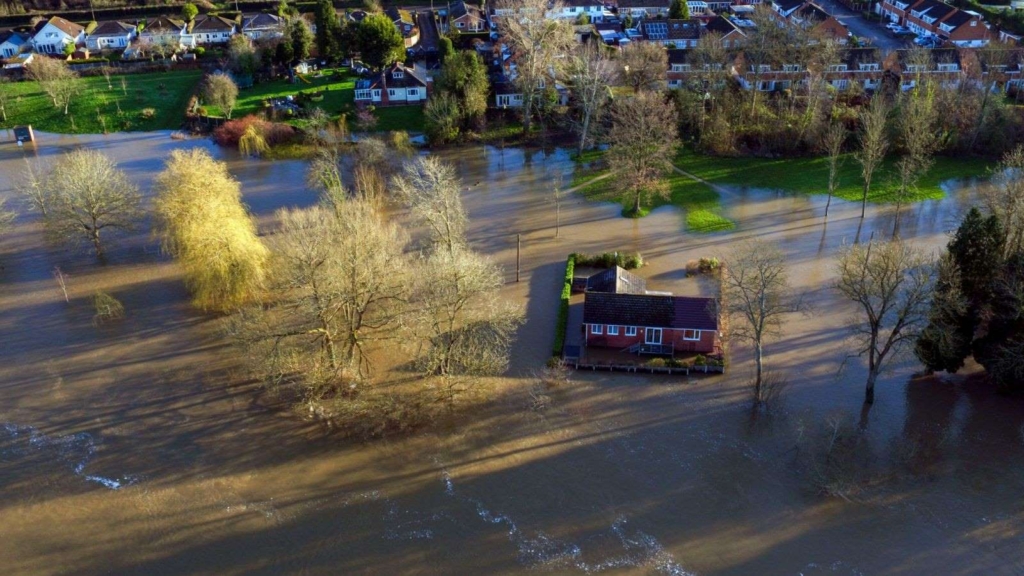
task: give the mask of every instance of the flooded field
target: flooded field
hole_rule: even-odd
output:
[[[21,215],[13,233],[0,240],[0,565],[4,574],[738,574],[1024,574],[1024,399],[998,396],[970,376],[914,380],[910,362],[885,375],[870,413],[862,413],[864,369],[857,360],[847,361],[842,325],[852,310],[829,289],[836,247],[892,230],[892,209],[871,207],[862,224],[857,205],[834,202],[827,227],[821,223],[825,200],[761,190],[725,189],[722,203],[737,231],[705,236],[686,234],[680,211],[663,207],[642,220],[621,219],[618,208],[572,198],[563,205],[557,239],[551,188],[570,179],[572,165],[565,152],[476,147],[445,153],[463,175],[472,245],[505,266],[504,298],[526,306],[527,317],[496,401],[471,417],[407,438],[365,444],[337,438],[291,414],[267,408],[255,386],[239,376],[215,318],[191,311],[179,273],[146,230],[112,245],[108,265],[49,246],[34,216]],[[573,373],[569,384],[551,391],[547,409],[530,410],[527,392],[549,353],[565,255],[572,251],[639,250],[650,264],[641,271],[653,288],[684,293],[698,288],[682,271],[689,260],[723,253],[750,234],[772,238],[789,254],[791,280],[813,306],[810,314],[789,318],[783,338],[768,347],[770,366],[790,381],[771,413],[751,412],[750,363],[744,348],[736,349],[728,375],[693,380],[603,373]],[[46,157],[80,144],[111,154],[145,192],[171,149],[202,145],[226,160],[264,226],[278,207],[311,205],[302,162],[267,163],[236,158],[202,140],[182,142],[156,133],[82,137],[42,136],[37,154],[0,144],[0,196],[8,197],[27,153]],[[924,248],[938,249],[977,193],[972,185],[955,185],[946,199],[913,206],[902,215],[901,234]],[[847,440],[850,467],[836,472],[849,488],[843,497],[823,497],[815,454],[837,430]],[[100,288],[122,300],[129,314],[123,323],[94,327],[88,300]],[[52,278],[55,266],[67,274],[68,303]],[[521,279],[516,283],[516,234],[522,234]]]

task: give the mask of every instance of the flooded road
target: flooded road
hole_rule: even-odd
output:
[[[843,322],[853,311],[830,290],[833,254],[845,242],[890,234],[891,209],[871,207],[862,224],[857,205],[834,201],[827,227],[821,223],[825,199],[732,188],[723,199],[724,213],[739,224],[734,233],[688,235],[680,212],[668,206],[641,220],[621,219],[618,207],[571,198],[563,203],[557,239],[551,188],[570,179],[572,167],[566,152],[476,147],[443,153],[463,174],[472,245],[505,267],[504,297],[527,307],[508,375],[498,383],[495,402],[467,418],[412,437],[365,444],[336,438],[289,413],[268,409],[260,391],[240,376],[214,318],[191,311],[179,272],[145,231],[112,243],[108,265],[49,246],[34,216],[22,215],[0,245],[0,560],[3,574],[736,574],[1024,574],[1024,400],[998,396],[969,376],[912,380],[913,363],[899,365],[879,382],[875,407],[862,415],[864,368],[857,360],[845,361]],[[571,382],[551,391],[547,409],[530,410],[527,393],[550,350],[565,255],[573,251],[637,250],[650,264],[642,270],[653,288],[685,293],[701,290],[682,270],[691,259],[725,254],[735,242],[752,234],[776,240],[789,257],[791,279],[814,309],[788,319],[783,337],[768,347],[769,366],[790,382],[770,414],[751,413],[748,351],[737,348],[727,376],[688,380],[601,373],[572,373]],[[38,153],[42,158],[81,144],[113,156],[145,192],[171,149],[201,145],[228,161],[248,204],[266,226],[277,207],[311,205],[302,162],[267,163],[236,158],[203,140],[177,141],[160,133],[78,137],[42,136]],[[900,233],[917,244],[936,251],[977,194],[973,185],[952,186],[946,199],[918,204],[904,212]],[[839,430],[852,467],[828,473],[845,486],[844,497],[824,497],[815,454]],[[96,328],[88,300],[97,289],[107,291],[125,303],[126,321]],[[0,195],[9,197],[26,152],[8,144],[0,145]],[[67,274],[68,303],[52,278],[55,266]],[[522,234],[520,282],[516,282],[516,234]]]

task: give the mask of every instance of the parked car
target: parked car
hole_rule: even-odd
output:
[[[927,48],[935,48],[941,46],[942,41],[936,37],[923,35],[915,38],[914,43],[919,46]]]
[[[897,32],[903,29],[903,27],[902,26],[895,22],[889,22],[884,26],[888,29],[893,32]]]

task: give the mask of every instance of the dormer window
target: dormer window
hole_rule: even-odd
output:
[[[847,64],[834,64],[829,66],[829,71],[834,72],[847,72]]]
[[[860,63],[859,66],[860,71],[878,71],[881,66],[877,63]]]
[[[795,64],[784,64],[783,67],[783,71],[788,72],[797,72],[800,70],[800,66]]]
[[[953,72],[958,71],[958,64],[954,63],[941,63],[937,65],[938,71],[945,72]]]
[[[395,70],[392,75],[394,79],[399,79],[404,78],[404,73],[400,70]]]

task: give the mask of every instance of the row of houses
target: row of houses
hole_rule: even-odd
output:
[[[8,30],[0,33],[0,57],[8,59],[27,52],[55,55],[67,53],[68,46],[89,51],[122,50],[158,45],[181,49],[191,49],[198,46],[224,44],[237,34],[242,34],[254,40],[284,35],[285,21],[274,14],[259,13],[242,16],[238,21],[215,15],[200,15],[189,22],[171,17],[163,16],[144,22],[110,21],[100,22],[86,27],[57,16],[39,24],[31,31]]]
[[[959,9],[938,0],[885,0],[876,5],[876,11],[889,21],[906,27],[916,34],[940,38],[962,47],[978,47],[986,45],[991,39],[992,33],[981,15],[977,12]]]
[[[731,52],[724,68],[727,76],[733,78],[743,89],[763,91],[776,91],[796,88],[809,82],[811,78],[817,78],[839,91],[845,91],[857,85],[866,90],[876,90],[886,81],[897,83],[902,90],[911,90],[923,77],[946,86],[955,86],[966,83],[1004,90],[1022,87],[1022,73],[1024,69],[1024,50],[1014,49],[985,52],[973,49],[952,47],[927,50],[899,50],[885,51],[871,47],[845,49],[839,52],[833,62],[821,64],[817,67],[785,62],[758,63],[755,69],[741,50]],[[695,59],[691,50],[670,50],[667,77],[667,88],[681,88],[695,81],[706,77],[705,70]]]

